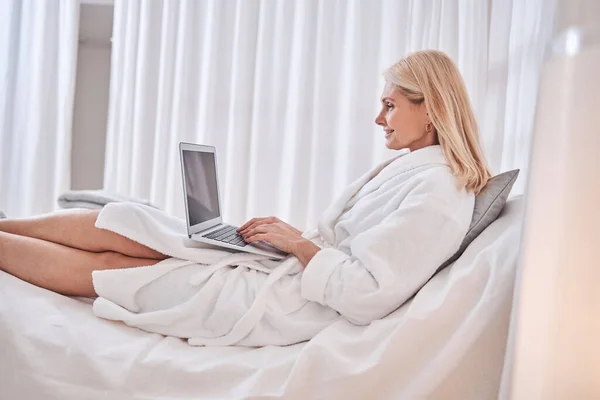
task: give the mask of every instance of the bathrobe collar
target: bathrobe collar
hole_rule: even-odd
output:
[[[349,202],[354,203],[357,199],[352,198],[364,187],[360,194],[361,198],[377,189],[384,183],[396,176],[414,169],[427,165],[437,164],[444,165],[449,165],[442,152],[440,145],[432,145],[411,152],[409,149],[403,149],[398,151],[399,154],[381,163],[373,168],[350,185],[346,189],[330,206],[323,214],[318,224],[318,230],[322,237],[333,244],[334,233],[333,228],[335,222],[345,209]]]
[[[399,150],[400,154],[380,164],[366,174],[371,179],[379,181],[381,179],[384,181],[391,177],[425,165],[436,164],[449,165],[442,151],[440,145],[431,145],[412,152],[408,149]]]

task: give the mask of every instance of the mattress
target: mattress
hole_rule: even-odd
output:
[[[499,218],[478,237],[455,263],[438,274],[409,302],[390,315],[363,328],[340,320],[321,332],[309,342],[283,347],[269,346],[261,348],[227,347],[191,347],[183,340],[146,332],[115,322],[97,318],[92,313],[91,300],[65,297],[34,286],[0,271],[0,399],[229,399],[240,398],[333,399],[388,399],[411,398],[476,399],[497,398],[501,381],[520,238],[523,200],[519,196],[509,201]]]

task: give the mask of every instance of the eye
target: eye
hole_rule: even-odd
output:
[[[388,110],[394,109],[393,108],[394,106],[390,103],[386,103],[385,105]]]

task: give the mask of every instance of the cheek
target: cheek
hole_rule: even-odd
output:
[[[408,140],[413,139],[421,135],[424,130],[420,124],[419,120],[411,113],[404,110],[399,110],[393,109],[386,117],[387,125],[397,133],[401,137]]]
[[[398,128],[399,113],[394,109],[387,113],[385,118],[386,120],[387,125],[391,128],[395,130]]]
[[[402,119],[403,120],[400,110],[394,109],[387,114],[386,119],[387,125],[392,129],[399,133],[402,129],[403,127]]]

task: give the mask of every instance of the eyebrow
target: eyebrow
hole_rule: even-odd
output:
[[[393,102],[395,102],[393,101],[395,100],[390,97],[385,97],[381,99],[381,101],[382,103],[386,101],[387,100]]]

